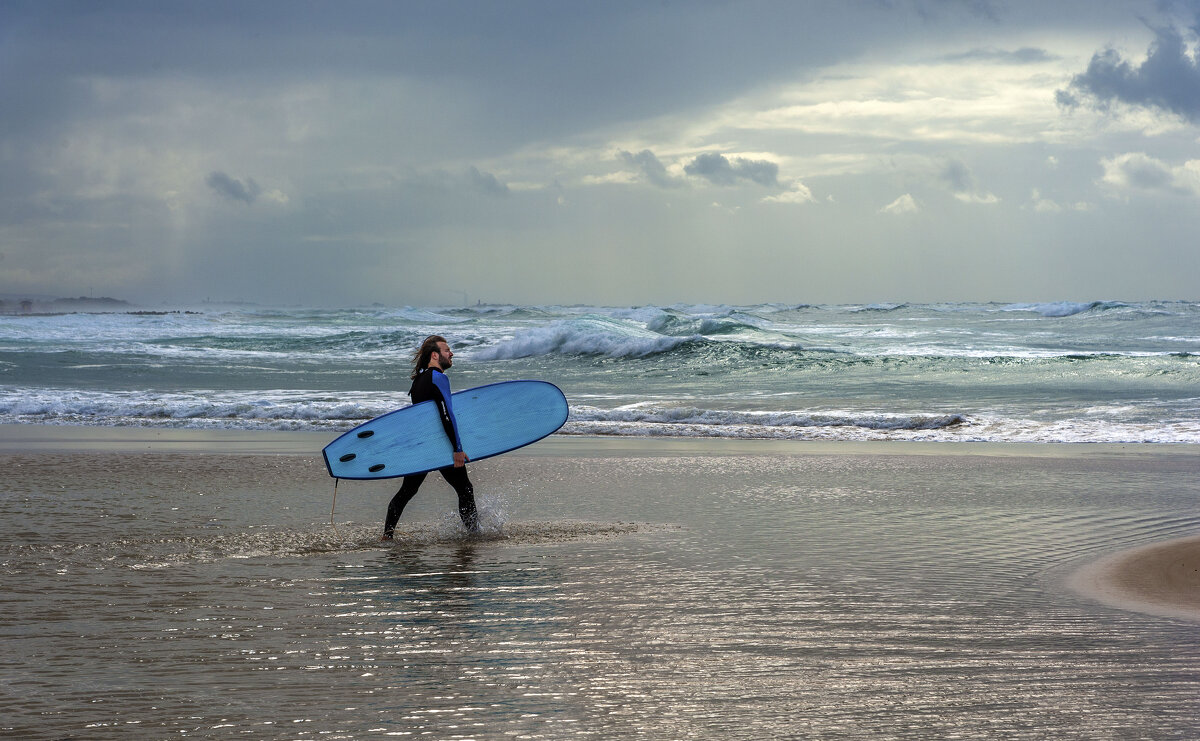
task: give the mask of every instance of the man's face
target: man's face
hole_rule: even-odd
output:
[[[451,368],[453,353],[446,342],[438,342],[438,348],[439,362],[443,370]]]

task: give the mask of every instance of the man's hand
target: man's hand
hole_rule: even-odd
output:
[[[465,452],[454,452],[454,468],[462,468],[469,459]]]

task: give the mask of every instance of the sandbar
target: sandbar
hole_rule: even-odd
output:
[[[1167,617],[1200,620],[1200,537],[1187,537],[1147,545],[1114,554],[1079,571],[1072,580],[1072,586],[1079,591],[1100,601],[1124,609]]]

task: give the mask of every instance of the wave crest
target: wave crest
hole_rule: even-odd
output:
[[[1051,318],[1067,317],[1085,313],[1134,308],[1128,304],[1117,301],[1102,301],[1080,302],[1061,301],[1059,302],[1027,303],[1016,303],[1003,306],[1000,311],[1013,312],[1027,312],[1036,313],[1044,317]]]
[[[716,316],[683,316],[672,314],[663,314],[647,323],[648,330],[665,335],[672,336],[694,337],[698,335],[713,336],[738,334],[758,329],[755,325],[734,315]]]
[[[545,355],[601,355],[611,357],[642,357],[671,350],[691,338],[668,336],[621,321],[598,315],[591,315],[553,322],[545,326],[522,330],[496,345],[478,350],[473,357],[482,360],[503,360]]]

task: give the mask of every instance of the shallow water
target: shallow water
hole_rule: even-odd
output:
[[[434,738],[932,738],[1195,738],[1200,732],[1200,648],[1194,623],[1116,610],[1063,588],[1069,573],[1101,555],[1157,539],[1200,533],[1198,457],[1187,448],[1049,448],[1038,455],[960,454],[725,453],[671,447],[631,456],[508,455],[472,467],[486,529],[481,537],[460,532],[450,489],[432,478],[406,512],[395,544],[378,543],[379,519],[396,482],[342,482],[333,526],[329,525],[332,488],[317,460],[287,456],[20,453],[2,456],[0,635],[7,650],[0,660],[0,732],[21,738],[351,738],[423,735]]]

